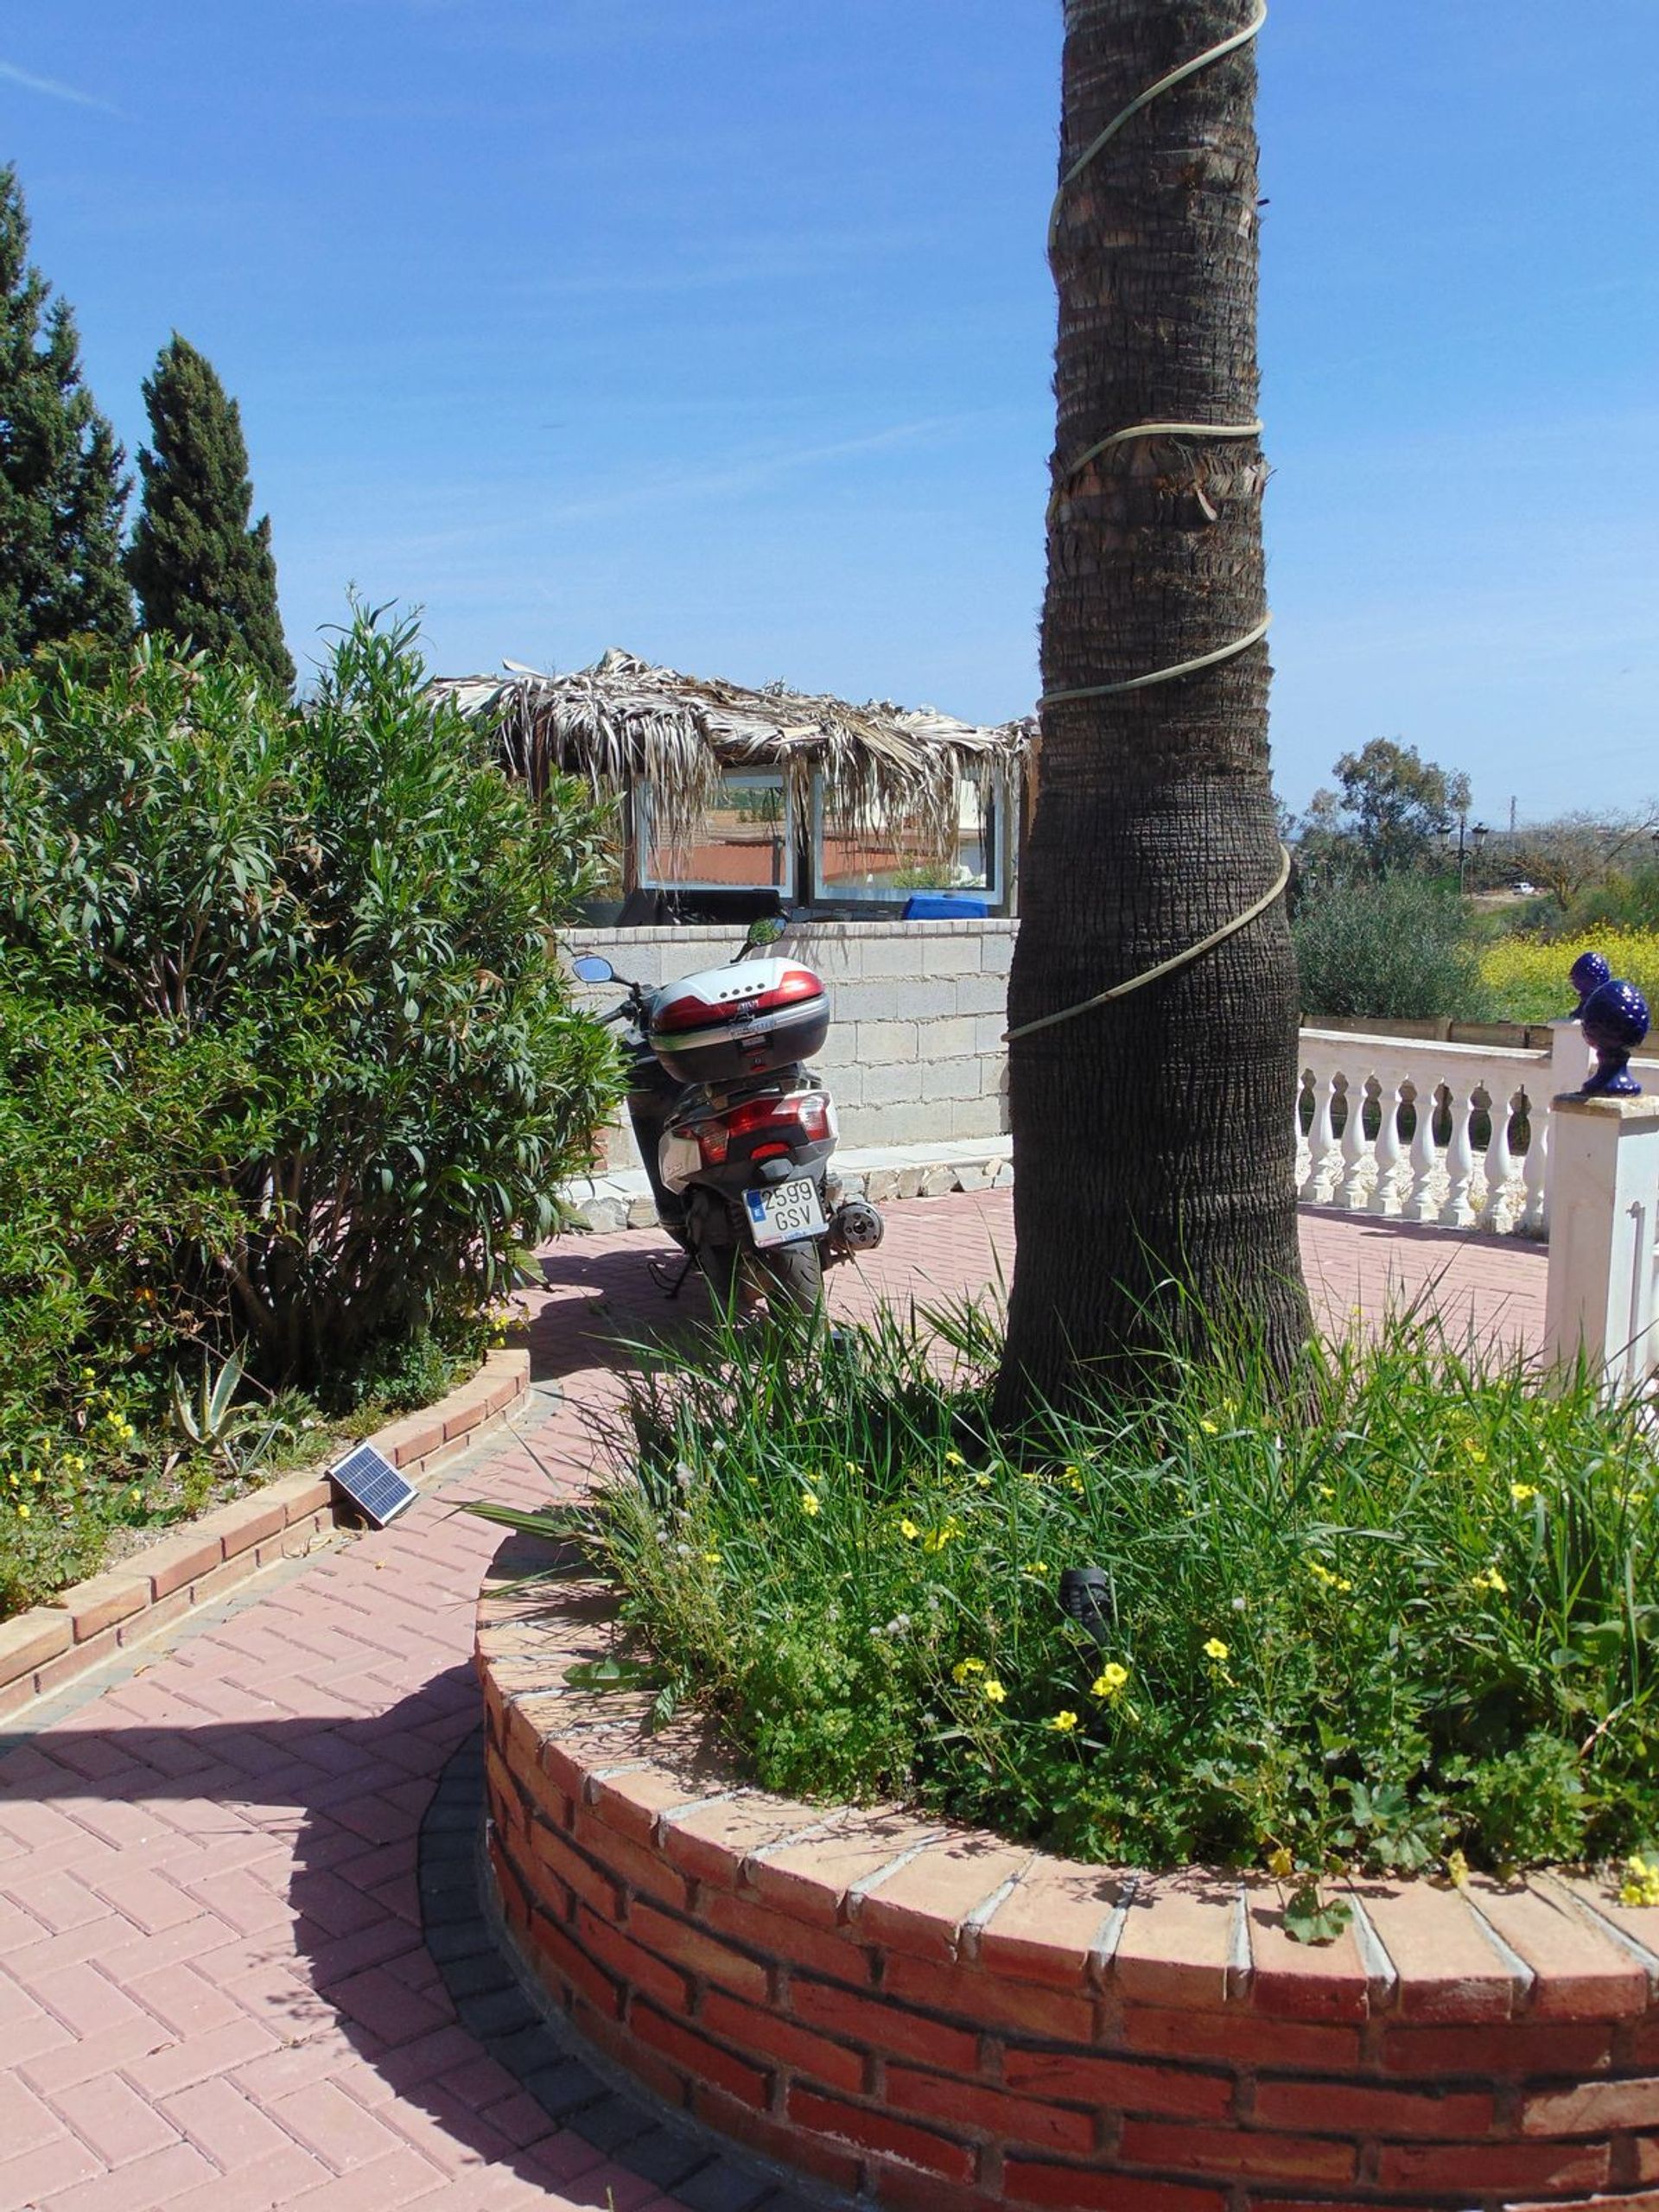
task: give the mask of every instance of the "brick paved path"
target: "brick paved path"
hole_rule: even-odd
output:
[[[681,2206],[547,2116],[460,2024],[419,1935],[415,1874],[416,1831],[439,1770],[476,1723],[469,1660],[475,1592],[499,1532],[454,1510],[468,1494],[539,1503],[588,1464],[586,1419],[616,1397],[607,1340],[661,1319],[644,1266],[656,1240],[645,1235],[565,1241],[552,1254],[531,1339],[539,1392],[517,1436],[483,1446],[457,1478],[396,1523],[265,1580],[174,1643],[135,1655],[137,1670],[65,1694],[31,1737],[0,1758],[0,2212],[257,2212],[257,2208],[486,2212],[486,2208]],[[1308,1272],[1327,1313],[1376,1312],[1389,1291],[1429,1294],[1452,1325],[1534,1342],[1541,1319],[1544,1259],[1537,1249],[1310,1214],[1302,1218]],[[835,1302],[851,1310],[877,1294],[936,1295],[985,1282],[1011,1252],[1009,1199],[997,1192],[895,1207],[887,1243],[857,1279],[836,1271]]]

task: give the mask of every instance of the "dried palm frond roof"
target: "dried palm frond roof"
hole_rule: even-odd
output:
[[[827,816],[838,829],[861,831],[898,821],[912,822],[944,852],[956,836],[961,784],[969,782],[985,795],[1012,791],[1023,772],[1036,727],[1031,720],[987,728],[967,723],[931,709],[907,709],[879,701],[856,705],[831,696],[799,694],[779,683],[758,689],[680,673],[613,648],[592,666],[563,676],[546,675],[508,662],[503,677],[438,679],[434,688],[467,713],[495,724],[504,766],[539,791],[553,772],[582,773],[598,791],[616,791],[638,777],[650,785],[656,834],[668,842],[690,842],[726,771],[781,769],[795,820],[806,823],[813,777],[821,777]]]

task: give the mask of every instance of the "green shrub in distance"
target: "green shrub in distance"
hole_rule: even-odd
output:
[[[588,891],[606,823],[583,789],[558,783],[539,807],[499,777],[477,731],[428,694],[410,626],[358,613],[332,649],[312,704],[295,709],[238,666],[174,657],[147,642],[113,670],[65,657],[0,682],[0,943],[10,988],[86,1009],[155,1056],[220,1053],[209,1137],[180,1139],[156,1203],[171,1235],[166,1295],[204,1342],[242,1355],[264,1382],[339,1388],[398,1347],[470,1323],[509,1286],[518,1250],[553,1225],[552,1192],[579,1162],[612,1095],[613,1052],[602,1032],[571,1007],[549,934]]]
[[[1312,893],[1293,925],[1304,1016],[1429,1020],[1449,1017],[1472,1021],[1484,1018],[1487,1000],[1481,982],[1479,955],[1463,902],[1454,890],[1424,874],[1406,874],[1337,884]]]
[[[732,1338],[670,1361],[639,1385],[616,1474],[574,1523],[619,1589],[632,1652],[653,1662],[661,1713],[692,1703],[715,1715],[763,1786],[810,1796],[906,1802],[1094,1861],[1256,1865],[1304,1879],[1338,1867],[1408,1873],[1467,1858],[1493,1866],[1630,1851],[1659,1834],[1659,1461],[1634,1408],[1605,1406],[1583,1381],[1542,1396],[1520,1363],[1485,1367],[1401,1320],[1372,1341],[1311,1351],[1293,1406],[1247,1354],[1223,1370],[1173,1358],[1152,1398],[1052,1423],[1019,1449],[999,1446],[986,1426],[998,1332],[971,1309],[937,1318],[956,1357],[946,1376],[928,1330],[891,1317],[822,1342]],[[1109,1592],[1096,1642],[1060,1609],[1064,1568],[1103,1567]]]

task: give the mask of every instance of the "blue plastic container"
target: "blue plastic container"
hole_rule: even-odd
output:
[[[983,894],[963,894],[938,892],[911,893],[902,912],[904,919],[987,918],[990,903]]]

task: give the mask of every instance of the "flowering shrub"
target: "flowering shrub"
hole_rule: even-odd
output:
[[[238,1226],[227,1245],[177,1255],[179,1274],[221,1338],[247,1339],[250,1365],[270,1382],[324,1382],[456,1313],[475,1314],[511,1283],[516,1250],[552,1224],[556,1188],[582,1159],[608,1101],[613,1052],[602,1031],[572,1009],[549,933],[589,887],[603,820],[587,792],[557,781],[539,807],[497,772],[477,732],[429,695],[410,625],[385,626],[360,613],[336,644],[308,709],[267,698],[242,668],[170,658],[145,641],[128,664],[93,675],[68,660],[0,683],[0,950],[23,980],[181,1046],[207,1037],[240,1054],[244,1085],[218,1148],[181,1164],[180,1189],[216,1188],[233,1199]]]
[[[768,1788],[867,1800],[889,1794],[1086,1859],[1154,1866],[1193,1860],[1263,1866],[1287,1879],[1339,1866],[1408,1872],[1630,1853],[1629,1881],[1655,1881],[1641,1853],[1659,1831],[1658,1463],[1633,1409],[1605,1408],[1587,1384],[1540,1396],[1522,1365],[1485,1367],[1400,1324],[1371,1343],[1313,1352],[1292,1411],[1248,1359],[1226,1374],[1173,1360],[1156,1400],[1065,1421],[1018,1452],[997,1446],[984,1424],[995,1335],[971,1309],[939,1318],[956,1358],[948,1378],[919,1332],[889,1318],[826,1346],[731,1340],[664,1367],[637,1387],[622,1466],[578,1525],[620,1588],[625,1621],[657,1664],[661,1712],[690,1700],[717,1714]],[[1058,1602],[1064,1568],[1104,1569],[1099,1618],[1080,1625]]]
[[[499,775],[478,731],[429,696],[410,627],[359,614],[338,641],[304,709],[265,694],[245,669],[140,645],[111,664],[66,655],[0,676],[0,1614],[86,1567],[119,1500],[152,1499],[181,1440],[166,1433],[172,1376],[238,1357],[252,1396],[302,1385],[334,1408],[423,1401],[445,1388],[454,1353],[480,1348],[524,1245],[551,1228],[557,1186],[584,1158],[611,1096],[614,1053],[603,1032],[570,1006],[550,932],[590,886],[605,824],[588,792],[556,780],[540,807]],[[110,1393],[124,1432],[87,1414],[80,1370]],[[126,1479],[141,1459],[156,1480]]]

